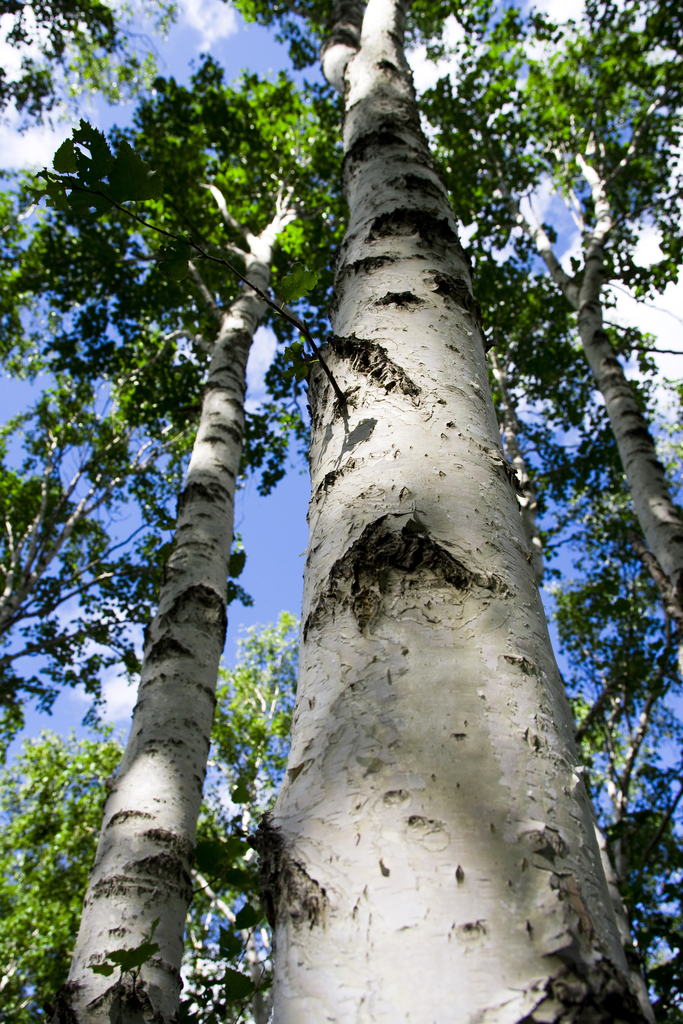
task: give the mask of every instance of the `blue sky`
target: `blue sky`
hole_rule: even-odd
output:
[[[226,665],[234,662],[236,643],[243,627],[274,621],[282,610],[300,612],[304,553],[308,542],[307,514],[309,483],[306,465],[293,452],[293,464],[287,476],[267,498],[257,493],[257,480],[249,480],[236,497],[235,531],[241,534],[248,558],[239,582],[255,601],[251,608],[235,603],[228,609],[229,623],[225,654]],[[244,68],[265,77],[290,68],[286,48],[274,40],[274,32],[256,25],[245,25],[237,13],[219,0],[189,0],[179,5],[179,16],[166,41],[153,40],[159,56],[159,73],[186,82],[199,61],[200,54],[209,51],[225,67],[227,79],[238,78]],[[70,134],[73,119],[56,123],[54,130],[36,129],[20,135],[12,125],[0,128],[0,150],[4,167],[40,167],[51,164],[52,155],[62,140]],[[44,727],[62,733],[81,730],[80,723],[90,704],[81,694],[68,691],[59,697],[50,716],[29,710],[24,737],[37,735]],[[250,362],[248,399],[254,407],[263,393],[263,376],[274,350],[274,336],[263,328],[258,332]],[[37,397],[41,385],[0,378],[0,417],[3,421],[18,413]],[[127,729],[135,691],[113,673],[105,682],[109,713],[118,731]],[[96,98],[87,104],[83,115],[105,131],[114,124],[127,125],[134,109],[134,102],[111,107]],[[311,81],[316,73],[311,69],[306,75]],[[0,64],[7,55],[0,52]],[[17,751],[20,740],[12,746]]]

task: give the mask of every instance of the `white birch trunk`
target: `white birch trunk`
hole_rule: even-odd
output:
[[[520,213],[518,204],[512,203],[517,223],[532,238],[556,285],[578,312],[579,331],[586,357],[603,397],[637,515],[648,546],[670,581],[679,604],[683,593],[683,523],[671,496],[663,467],[657,457],[654,441],[631,386],[604,330],[601,292],[605,279],[605,244],[612,227],[612,215],[606,185],[597,172],[583,157],[579,157],[579,164],[592,193],[595,208],[596,224],[586,249],[584,276],[580,288],[572,278],[564,272],[554,254],[548,236],[540,226],[532,227]]]
[[[572,717],[556,666],[493,410],[467,260],[458,242],[455,219],[423,137],[402,44],[404,6],[394,0],[369,0],[359,50],[346,67],[345,179],[351,219],[337,266],[333,340],[325,354],[349,402],[341,409],[319,368],[309,381],[312,423],[310,537],[305,574],[300,674],[288,773],[273,814],[261,826],[258,837],[263,897],[274,932],[274,1024],[441,1024],[641,1020],[612,909],[572,736]]]
[[[246,287],[224,315],[212,355],[199,426],[184,489],[180,496],[174,548],[163,573],[157,614],[146,632],[142,672],[130,737],[122,763],[112,782],[68,981],[57,997],[54,1021],[60,1024],[126,1024],[145,1021],[169,1024],[177,1014],[185,919],[192,892],[190,869],[213,719],[218,666],[225,640],[228,568],[233,532],[233,505],[242,447],[247,361],[252,338],[266,305]],[[156,918],[160,919],[154,937],[161,950],[144,966],[133,994],[129,975],[120,980],[118,970],[108,979],[89,970],[114,950],[134,948],[146,940]],[[268,289],[273,243],[285,221],[278,217],[253,243],[246,273],[250,282],[264,290]]]
[[[506,454],[514,469],[519,489],[517,495],[523,526],[536,581],[539,586],[542,582],[544,569],[543,560],[543,549],[537,522],[537,499],[535,486],[529,474],[526,463],[519,446],[518,438],[520,426],[516,413],[515,403],[509,392],[508,363],[506,356],[498,357],[494,349],[490,354],[492,369],[500,390],[503,415],[502,428]]]

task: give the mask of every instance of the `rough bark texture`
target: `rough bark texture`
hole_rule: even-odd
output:
[[[516,413],[515,403],[509,392],[508,366],[507,357],[498,355],[492,350],[490,357],[494,375],[500,390],[503,415],[502,429],[507,456],[514,469],[518,488],[517,497],[536,582],[540,587],[543,577],[543,549],[536,518],[537,506],[536,490],[520,448],[518,438],[520,428]]]
[[[299,685],[287,776],[273,813],[258,832],[263,898],[275,935],[274,1024],[399,1024],[643,1021],[631,987],[572,739],[573,722],[554,659],[492,404],[467,259],[458,243],[455,220],[421,132],[412,84],[402,50],[403,6],[390,0],[369,0],[359,48],[346,68],[345,182],[351,220],[338,262],[332,340],[326,357],[349,402],[341,409],[319,368],[309,381],[312,419],[310,537],[306,566]]]
[[[184,489],[180,496],[174,548],[163,574],[157,614],[146,632],[142,673],[130,737],[120,769],[113,778],[68,981],[56,999],[55,1024],[130,1024],[143,1021],[168,1024],[177,1014],[185,918],[192,891],[190,870],[213,718],[218,665],[225,641],[228,567],[233,531],[233,504],[242,446],[247,357],[264,305],[253,292],[245,289],[224,315],[212,355],[199,426]],[[117,949],[132,949],[148,939],[155,919],[160,918],[154,937],[161,949],[144,967],[134,988],[129,975],[96,976],[89,968]],[[272,246],[280,223],[276,221],[258,238],[252,238],[252,254],[247,257],[249,281],[262,288],[268,287]]]

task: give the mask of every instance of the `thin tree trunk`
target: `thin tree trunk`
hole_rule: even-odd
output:
[[[494,375],[500,390],[503,415],[503,432],[506,454],[515,471],[518,485],[517,501],[519,505],[530,558],[537,584],[541,585],[544,570],[543,559],[543,549],[536,516],[537,508],[536,490],[520,448],[518,438],[520,427],[516,412],[516,405],[509,392],[508,360],[506,356],[499,357],[493,348],[489,354]]]
[[[664,468],[657,457],[655,445],[647,422],[640,409],[633,389],[604,330],[601,292],[605,281],[605,244],[612,229],[612,214],[606,186],[597,171],[581,156],[579,162],[592,194],[597,221],[586,249],[583,279],[580,286],[562,269],[553,252],[549,238],[541,226],[533,227],[521,213],[518,202],[513,200],[501,175],[501,188],[508,197],[517,223],[533,240],[557,287],[578,312],[578,325],[583,348],[598,388],[602,394],[640,525],[649,547],[670,581],[679,607],[683,590],[683,524],[670,492]]]
[[[497,427],[467,260],[457,240],[456,221],[424,140],[402,43],[406,4],[392,0],[369,0],[359,48],[346,67],[345,184],[351,219],[338,261],[328,361],[348,400],[342,409],[317,367],[309,380],[312,428],[310,537],[305,574],[299,682],[288,771],[274,811],[258,831],[263,897],[274,932],[274,1024],[439,1022],[641,1021],[600,861],[588,799],[577,768],[572,717],[557,670]]]
[[[197,435],[184,489],[179,498],[174,548],[163,573],[157,614],[146,632],[140,685],[128,745],[106,802],[101,833],[68,981],[57,997],[54,1021],[60,1024],[127,1024],[144,1020],[168,1024],[177,1014],[185,919],[192,892],[190,868],[213,719],[218,666],[225,640],[228,568],[233,532],[233,505],[242,447],[247,361],[252,338],[266,306],[246,287],[224,315],[211,360]],[[133,992],[130,975],[105,977],[89,970],[113,951],[134,948],[148,939],[155,919],[160,919],[153,938],[161,948],[144,967]],[[253,243],[247,259],[249,281],[262,289],[268,289],[273,242],[287,220],[279,217]]]

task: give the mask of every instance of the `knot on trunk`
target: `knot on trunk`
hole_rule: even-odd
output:
[[[273,823],[270,815],[265,814],[256,833],[249,840],[259,855],[259,872],[260,896],[263,909],[275,937],[276,925],[286,917],[290,918],[294,926],[299,928],[307,926],[311,929],[323,922],[327,906],[326,890],[308,875],[303,864],[293,859],[288,852],[283,834]]]

